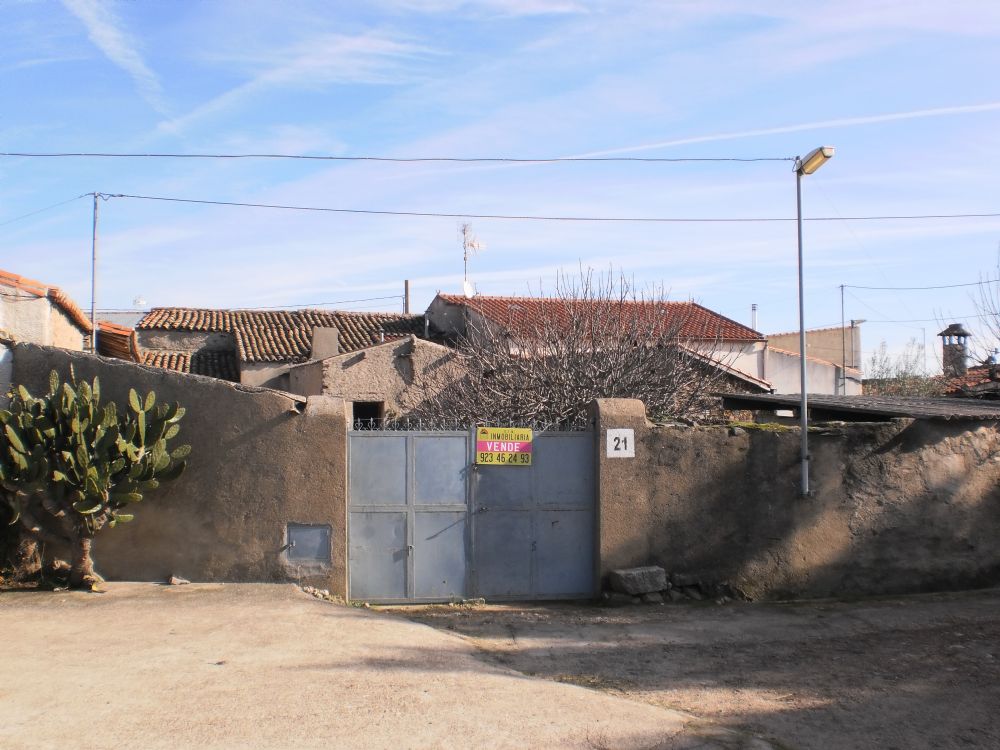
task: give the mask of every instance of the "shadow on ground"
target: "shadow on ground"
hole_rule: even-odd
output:
[[[486,658],[529,675],[580,685],[660,706],[682,710],[741,732],[764,735],[780,746],[832,750],[852,748],[957,748],[1000,747],[1000,589],[962,594],[928,595],[856,602],[654,607],[611,609],[575,605],[400,608],[392,612],[470,638]],[[411,655],[415,662],[426,662],[418,646]]]

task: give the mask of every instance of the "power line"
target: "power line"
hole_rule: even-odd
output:
[[[976,314],[961,316],[951,315],[943,316],[936,318],[895,320],[877,319],[867,319],[865,323],[879,323],[894,324],[939,322],[946,320],[992,319],[997,317],[991,314]]]
[[[43,208],[5,221],[0,223],[0,226],[4,226],[18,221],[53,209],[88,196],[94,195],[91,193],[86,193]]]
[[[845,284],[846,288],[873,290],[933,290],[954,288],[978,286],[1000,282],[1000,279],[988,279],[975,282],[944,285],[894,287],[865,286]]]
[[[230,309],[234,311],[277,310],[282,310],[294,308],[306,308],[355,303],[366,302],[403,299],[405,295],[392,295],[388,296],[324,302],[306,303],[291,303],[286,305],[274,306],[239,307]]]
[[[520,163],[533,164],[579,162],[617,162],[662,163],[704,162],[760,162],[795,161],[794,157],[580,157],[554,157],[532,158],[500,157],[401,157],[310,155],[263,153],[225,154],[201,153],[125,153],[103,152],[0,152],[0,157],[57,158],[127,158],[223,159],[228,160],[253,159],[273,159],[352,162],[422,163],[434,162],[455,163]]]
[[[574,222],[694,223],[767,223],[796,221],[796,217],[612,217],[458,213],[454,212],[432,212],[318,207],[197,199],[129,194],[98,194],[102,198],[119,198],[192,204],[243,207],[312,212],[369,215],[441,218],[461,218],[495,220],[559,221]],[[833,217],[805,217],[803,221],[860,221],[914,219],[973,218],[1000,217],[999,213],[877,216]]]

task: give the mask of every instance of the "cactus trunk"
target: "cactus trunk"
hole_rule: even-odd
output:
[[[71,552],[72,558],[69,582],[70,587],[77,588],[94,584],[100,580],[94,571],[91,553],[92,537],[82,536],[74,541]]]
[[[41,570],[41,558],[38,540],[23,530],[19,530],[17,542],[11,559],[15,581],[22,582],[29,581],[37,577]]]

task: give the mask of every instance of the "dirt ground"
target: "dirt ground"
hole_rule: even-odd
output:
[[[179,586],[114,582],[102,593],[25,591],[0,593],[0,630],[6,641],[0,664],[0,747],[4,750],[139,748],[233,748],[390,748],[394,750],[451,748],[575,748],[590,750],[770,750],[767,743],[679,712],[530,676],[486,660],[469,641],[401,618],[319,600],[290,585],[242,584],[194,584]]]
[[[530,675],[585,686],[637,701],[692,713],[716,724],[767,738],[775,747],[826,750],[865,748],[1000,748],[1000,589],[984,591],[842,602],[767,604],[644,605],[615,609],[569,604],[396,608],[392,613],[467,637],[488,659]]]

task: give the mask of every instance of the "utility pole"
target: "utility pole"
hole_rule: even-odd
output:
[[[91,351],[96,354],[97,348],[98,327],[96,319],[96,304],[98,245],[98,225],[99,213],[98,202],[100,194],[96,192],[93,195],[92,251],[91,278],[91,314],[90,316],[92,325],[91,344]]]
[[[409,315],[410,311],[410,282],[407,278],[404,282],[404,313]]]

